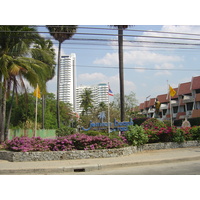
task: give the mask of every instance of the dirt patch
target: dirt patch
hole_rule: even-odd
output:
[[[2,147],[4,146],[0,144],[0,150],[1,150],[5,149]]]

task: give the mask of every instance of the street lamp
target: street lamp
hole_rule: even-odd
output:
[[[147,107],[147,99],[152,95],[150,95],[146,97],[146,109]],[[146,114],[147,116],[148,118],[148,109]]]

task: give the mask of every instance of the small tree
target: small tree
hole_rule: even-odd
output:
[[[81,103],[80,107],[84,108],[83,109],[82,114],[83,116],[85,112],[87,115],[90,107],[91,109],[93,106],[93,99],[92,90],[86,88],[82,94],[80,95],[81,99]]]
[[[125,134],[125,138],[126,136],[127,140],[129,143],[130,144],[134,146],[140,146],[147,143],[148,141],[148,135],[146,134],[145,133],[144,129],[140,126],[136,125],[134,126],[129,126],[128,129],[129,129]]]

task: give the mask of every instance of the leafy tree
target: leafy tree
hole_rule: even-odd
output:
[[[30,48],[36,38],[40,36],[36,33],[36,29],[28,26],[0,26],[0,84],[1,88],[0,93],[0,101],[1,105],[0,112],[0,142],[5,140],[7,137],[5,129],[6,121],[6,99],[9,94],[11,89],[11,85],[13,85],[13,92],[12,94],[14,98],[14,92],[17,93],[17,87],[24,88],[24,78],[29,82],[31,86],[35,87],[38,82],[40,88],[43,88],[45,84],[44,85],[43,79],[47,72],[47,65],[40,61],[35,59],[31,58],[29,54],[30,52]],[[8,120],[9,123],[9,117]]]
[[[26,98],[25,94],[22,94],[18,95],[18,101],[13,102],[13,109],[11,117],[11,123],[12,127],[18,127],[23,128],[26,123],[27,125],[27,122],[32,123],[30,122],[34,123],[35,117],[35,98],[32,93],[29,93]],[[55,129],[57,128],[56,123],[56,102],[55,95],[52,93],[47,93],[46,96],[46,105],[45,114],[46,118],[45,123],[45,127],[48,129]],[[72,113],[72,109],[71,105],[62,102],[60,103],[61,117],[62,127],[67,126],[69,126],[72,120],[75,120],[75,117]],[[38,98],[38,123],[41,127],[42,119],[42,100]],[[9,109],[9,107],[11,100],[11,98],[10,98],[7,105]]]
[[[39,38],[35,40],[35,43],[32,50],[32,57],[35,59],[39,60],[48,65],[48,73],[46,77],[45,78],[45,82],[47,82],[53,78],[55,74],[55,50],[54,50],[52,41],[48,39],[49,40],[47,40],[43,38]],[[44,108],[45,110],[45,90],[40,92],[42,92],[42,127],[44,130],[45,113]]]
[[[60,57],[61,45],[64,41],[69,39],[73,36],[76,31],[77,26],[75,25],[48,25],[45,27],[47,27],[50,33],[54,38],[56,40],[59,42],[58,54],[57,71],[57,124],[59,129],[60,127],[60,118],[59,101],[59,91],[60,73]]]
[[[136,96],[134,92],[132,90],[129,95],[125,95],[124,106],[125,112],[127,113],[126,118],[126,120],[130,117],[132,112],[132,108],[134,108],[136,106],[137,102]],[[114,96],[113,105],[116,109],[120,107],[120,96],[121,95],[117,94]]]

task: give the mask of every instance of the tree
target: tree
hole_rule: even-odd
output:
[[[37,82],[42,89],[44,86],[43,78],[44,78],[47,72],[47,65],[40,61],[30,57],[30,48],[34,41],[34,40],[40,36],[36,33],[36,29],[28,26],[0,26],[0,77],[0,101],[1,105],[0,114],[0,142],[4,141],[7,137],[5,129],[6,123],[6,100],[10,93],[11,86],[13,85],[12,94],[14,98],[14,92],[18,92],[17,91],[18,86],[25,88],[24,79],[25,79],[29,82],[31,86],[35,87]],[[8,130],[9,123],[6,124]],[[9,122],[9,116],[7,121]]]
[[[81,102],[80,107],[81,107],[83,108],[82,115],[84,115],[84,113],[88,114],[89,107],[90,108],[94,107],[93,106],[93,99],[92,90],[86,88],[82,94],[80,95],[81,99]]]
[[[50,33],[54,38],[56,40],[59,42],[58,54],[57,71],[57,123],[59,129],[60,127],[60,118],[59,101],[59,91],[60,73],[60,57],[61,45],[64,41],[69,39],[75,34],[77,26],[75,25],[49,25],[45,26],[47,27]]]
[[[35,117],[34,113],[35,107],[35,98],[32,93],[28,93],[27,96],[27,100],[24,93],[18,95],[18,102],[14,101],[13,104],[13,110],[11,116],[11,123],[12,127],[14,127],[23,128],[27,123],[28,122],[34,124]],[[47,93],[46,96],[46,110],[45,115],[46,113],[45,127],[48,129],[55,129],[57,128],[56,123],[56,99],[54,94],[52,93]],[[72,113],[72,107],[71,105],[67,103],[61,102],[60,104],[61,116],[61,120],[65,126],[70,124],[73,119],[74,119]],[[42,118],[42,100],[38,98],[38,125],[41,126]],[[8,110],[11,103],[11,98],[9,98],[7,104],[7,108]]]
[[[0,69],[1,67],[0,74],[0,83],[1,87],[0,94],[1,107],[0,112],[0,121],[1,119],[0,128],[0,142],[6,139],[5,131],[6,119],[6,99],[10,92],[11,85],[13,85],[13,90],[17,91],[17,86],[24,87],[23,79],[27,79],[31,86],[35,87],[37,83],[42,87],[44,86],[42,81],[45,73],[46,73],[46,65],[40,61],[30,58],[29,53],[30,47],[33,42],[35,38],[40,36],[36,33],[36,29],[28,26],[0,26]]]
[[[55,60],[54,62],[55,56],[55,50],[54,50],[52,41],[48,39],[49,40],[47,40],[43,38],[39,38],[35,40],[35,43],[32,50],[32,56],[33,58],[41,61],[46,64],[47,64],[48,68],[49,68],[48,73],[46,77],[45,82],[47,82],[53,78],[55,74]],[[43,89],[42,94],[42,128],[44,129],[45,111],[45,93]]]
[[[121,111],[120,109],[121,115],[121,121],[124,121],[125,120],[125,116],[124,99],[124,75],[123,58],[123,30],[129,27],[127,26],[129,25],[113,25],[118,28],[118,47],[119,63],[119,73],[120,89],[120,105]]]
[[[128,120],[126,119],[129,119],[127,118],[131,116],[132,110],[137,104],[138,101],[137,100],[134,92],[132,90],[129,95],[125,95],[124,98],[124,106],[125,112],[127,113],[126,117],[128,117],[124,119]],[[114,97],[113,104],[114,108],[118,109],[120,105],[120,94],[116,94]]]

